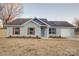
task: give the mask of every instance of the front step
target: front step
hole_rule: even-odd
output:
[[[41,37],[41,39],[50,39],[46,37],[45,37]]]

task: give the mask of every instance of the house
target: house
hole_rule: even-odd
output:
[[[77,28],[75,28],[75,33],[79,33],[79,27]]]
[[[41,18],[17,18],[17,19],[12,21],[12,22],[7,23],[6,27],[7,27],[6,31],[7,33],[7,37],[12,36],[14,36],[23,37],[21,36],[26,37],[30,37],[28,36],[34,37],[38,36],[39,37],[48,37],[46,38],[51,37],[74,37],[74,31],[75,27],[71,24],[65,21],[48,21],[47,19]]]

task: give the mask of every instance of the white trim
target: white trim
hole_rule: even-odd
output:
[[[73,27],[61,27],[55,26],[51,26],[45,22],[40,20],[41,19],[37,18],[36,19],[42,22],[47,25],[51,28],[53,27],[60,28],[77,28],[75,26]],[[30,20],[29,20],[21,25],[4,25],[7,26],[24,26],[22,25],[26,24],[34,19],[36,18],[33,18]],[[36,23],[34,20],[33,22],[37,24],[39,23]],[[44,26],[46,25],[42,25],[40,26]],[[39,25],[40,25],[41,24],[39,24]]]
[[[77,28],[75,27],[63,27],[52,26],[50,27],[48,28]]]
[[[48,27],[51,28],[77,28],[75,27],[62,27],[52,26]],[[22,25],[6,25],[4,26],[11,27],[15,26],[18,27],[16,26],[22,27]],[[37,23],[33,21],[33,22],[37,24]],[[42,25],[40,26],[44,26],[46,25]]]
[[[4,26],[10,27],[14,26],[18,26],[23,27],[20,25],[6,25]]]
[[[39,25],[40,27],[40,24],[36,23],[38,22],[32,21],[33,22]]]
[[[45,22],[40,20],[40,19],[37,18],[38,20],[49,26],[51,26]]]
[[[31,21],[33,21],[31,20],[33,19],[29,20],[21,25],[4,25],[7,26],[21,26]]]
[[[33,17],[31,20],[29,20],[21,25],[4,25],[7,26],[24,26],[22,25],[26,24],[34,19]]]
[[[41,26],[41,25],[32,20],[27,23],[25,24],[27,24],[32,21],[33,23],[38,25]],[[23,25],[22,24],[22,26],[23,26]]]
[[[26,22],[21,25],[4,25],[7,26],[23,26],[23,25],[28,23],[28,22],[32,21],[40,26],[44,26],[46,25],[41,25],[38,23],[32,20],[35,18],[32,18],[32,19]],[[37,19],[38,20],[40,21],[41,20]],[[43,21],[41,21],[41,22],[42,22]]]
[[[27,23],[33,20],[33,18],[30,20],[29,20],[21,25],[4,25],[7,26],[22,26]]]
[[[52,30],[48,32],[51,32],[50,34],[53,34],[54,35],[57,34],[57,28],[48,28]],[[54,29],[53,31],[52,29]],[[54,32],[52,33],[52,32]],[[55,32],[55,33],[54,33]]]
[[[41,19],[36,18],[38,20],[49,26],[51,26],[45,22],[40,20]],[[23,24],[21,25],[23,25],[33,20],[34,19],[36,19],[34,18],[32,18],[32,19],[28,21]],[[35,21],[34,20],[34,22],[35,22]]]
[[[20,35],[21,34],[20,31],[20,26],[19,29],[19,34],[15,34],[16,28],[17,27],[13,27],[12,30],[13,31],[12,34],[13,35]],[[13,28],[14,28],[15,29],[13,29]],[[14,32],[14,33],[13,34],[13,32]]]
[[[29,29],[29,31],[27,31],[27,35],[35,35],[35,27],[29,27],[26,29]],[[30,28],[33,28],[34,30],[33,34],[29,33],[31,32]]]
[[[22,26],[27,23],[33,20],[33,17],[32,19],[22,24]]]
[[[32,19],[28,21],[21,25],[23,26],[23,25],[28,23],[28,22],[32,21],[37,24],[39,23],[37,23],[34,21],[32,20],[36,18],[32,18]],[[38,20],[44,23],[45,24],[47,24],[49,27],[50,25],[49,26],[48,24],[44,22],[37,18],[37,20]],[[41,25],[39,24],[41,26],[45,26],[45,25]]]
[[[34,21],[31,21],[39,25],[40,26],[47,26],[45,25],[41,25],[38,23]]]

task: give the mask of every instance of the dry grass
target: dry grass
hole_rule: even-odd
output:
[[[6,32],[5,29],[1,28],[0,29],[0,37],[5,37],[6,36]]]
[[[47,39],[49,40],[45,39],[38,39],[24,38],[6,38],[2,35],[5,35],[3,31],[5,30],[1,31],[0,32],[0,36],[1,34],[0,39],[0,55],[5,55],[3,56],[7,55],[11,56],[9,55],[18,56],[16,55],[23,56],[21,55],[25,56],[28,55],[33,56],[31,55],[40,56],[44,56],[42,55],[47,56],[53,56],[51,55],[56,56],[57,55],[58,56],[62,55],[67,56],[73,56],[77,55],[75,56],[79,55],[79,40],[70,40],[66,38],[57,38]]]

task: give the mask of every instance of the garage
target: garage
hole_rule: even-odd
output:
[[[74,28],[62,28],[61,31],[61,37],[74,37]]]

